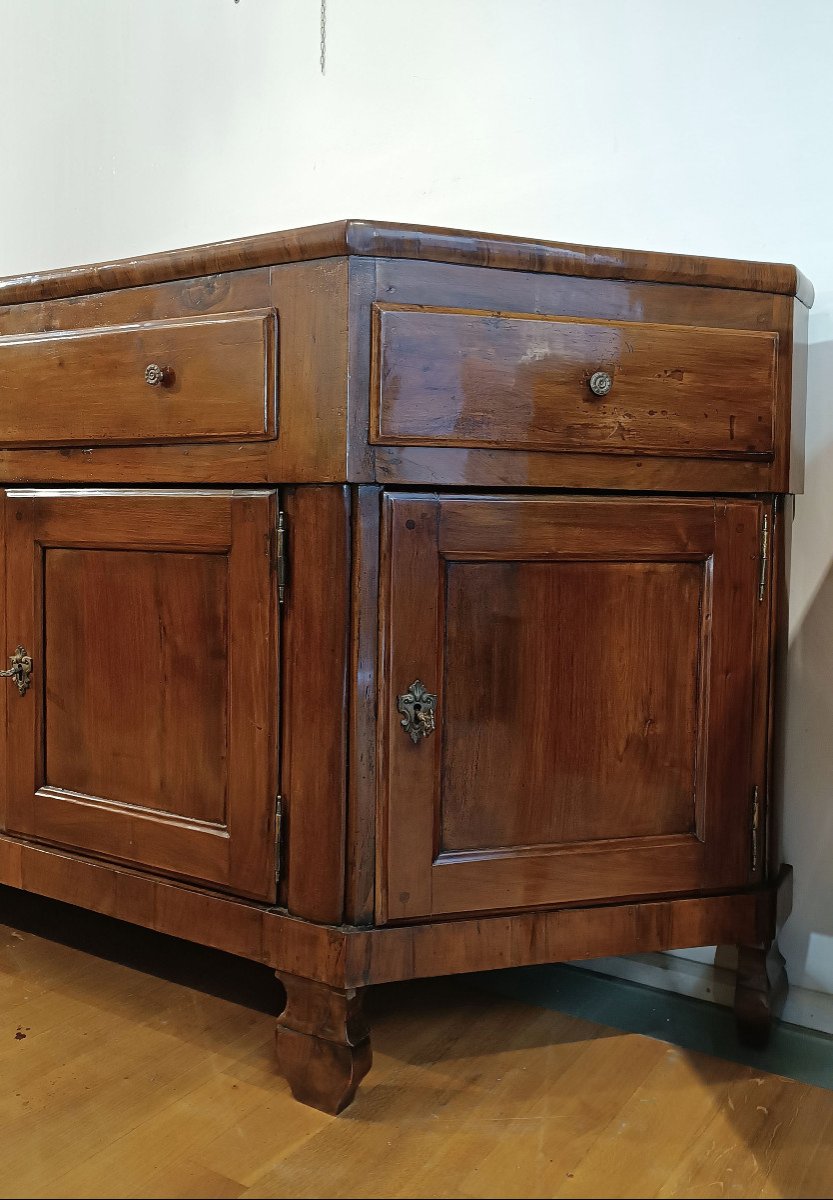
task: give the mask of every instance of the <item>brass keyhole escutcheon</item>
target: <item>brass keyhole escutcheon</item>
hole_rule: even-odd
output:
[[[9,669],[0,671],[0,677],[14,678],[20,695],[24,696],[30,685],[33,666],[31,657],[23,646],[18,645],[15,654],[9,658],[11,665]]]
[[[427,737],[435,730],[435,713],[437,697],[427,691],[424,684],[419,680],[415,680],[406,692],[397,697],[397,710],[402,716],[401,725],[414,744]]]

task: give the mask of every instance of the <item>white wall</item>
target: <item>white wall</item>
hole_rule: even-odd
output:
[[[782,939],[794,983],[833,992],[833,183],[833,2],[824,0],[329,0],[327,71],[320,76],[317,0],[0,0],[0,275],[104,259],[348,216],[443,224],[599,244],[796,262],[817,285],[811,332],[807,490],[798,503],[794,553],[786,854],[796,867],[796,909]]]

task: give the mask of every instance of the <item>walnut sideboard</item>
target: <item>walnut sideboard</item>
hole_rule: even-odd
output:
[[[275,969],[288,997],[277,1027],[278,1062],[298,1099],[334,1113],[348,1104],[372,1060],[361,996],[370,984],[407,978],[710,944],[739,946],[737,1013],[742,1036],[764,1040],[772,1010],[768,953],[789,906],[790,870],[781,866],[773,825],[791,498],[801,488],[809,283],[791,266],[604,249],[445,230],[348,221],[164,254],[0,281],[0,452],[3,658],[0,882],[261,961]]]

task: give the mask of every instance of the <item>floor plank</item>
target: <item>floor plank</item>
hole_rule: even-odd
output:
[[[376,989],[370,996],[375,1061],[356,1102],[341,1118],[330,1118],[295,1103],[274,1068],[273,1032],[279,992],[262,968],[48,903],[29,901],[29,909],[4,914],[15,923],[0,927],[0,1115],[6,1137],[0,1168],[1,1197],[444,1197],[472,1200],[481,1197],[819,1197],[833,1194],[833,1093],[476,988],[465,981],[427,981]]]

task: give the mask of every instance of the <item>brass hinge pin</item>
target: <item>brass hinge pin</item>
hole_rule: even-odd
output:
[[[768,515],[764,515],[761,530],[760,555],[760,569],[758,591],[758,601],[762,602],[764,598],[766,584],[768,561],[769,539],[769,528]]]
[[[283,512],[278,512],[275,534],[275,560],[278,588],[278,599],[280,604],[284,603],[286,587],[286,527],[285,516]]]
[[[760,806],[758,785],[753,787],[752,802],[751,829],[751,868],[753,872],[757,872],[759,863],[760,821]]]

